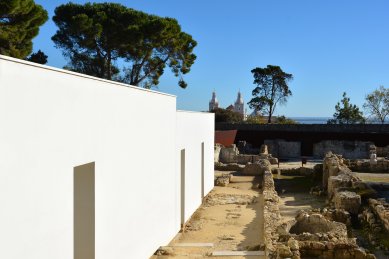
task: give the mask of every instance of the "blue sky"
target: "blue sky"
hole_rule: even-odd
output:
[[[319,1],[305,0],[266,0],[199,0],[193,1],[171,0],[133,0],[129,1],[114,0],[129,7],[149,13],[176,18],[184,31],[192,35],[198,44],[194,51],[198,58],[189,73],[185,77],[189,87],[184,90],[179,88],[176,79],[169,71],[165,71],[157,90],[178,95],[178,109],[203,111],[208,109],[208,102],[215,88],[221,106],[225,107],[234,102],[239,88],[247,104],[254,86],[251,69],[268,65],[279,65],[286,72],[294,74],[294,79],[290,84],[293,95],[285,106],[277,108],[276,114],[290,116],[332,116],[336,102],[340,100],[343,91],[347,91],[352,103],[362,106],[366,94],[381,85],[389,87],[389,1],[323,0]],[[42,49],[49,57],[48,66],[63,67],[67,61],[62,57],[61,50],[55,48],[51,38],[55,33],[57,26],[51,21],[55,7],[69,1],[55,0],[35,0],[49,12],[50,19],[42,26],[39,34],[34,40],[34,50]],[[81,3],[89,2],[80,0],[72,2]]]

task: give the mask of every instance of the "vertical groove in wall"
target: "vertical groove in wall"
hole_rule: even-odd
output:
[[[95,162],[74,167],[74,259],[95,259]]]
[[[181,175],[181,180],[180,184],[181,188],[181,226],[182,228],[185,222],[185,149],[182,149],[181,152],[181,165],[180,169]]]
[[[201,145],[201,199],[203,199],[205,195],[204,186],[204,142],[202,142]]]

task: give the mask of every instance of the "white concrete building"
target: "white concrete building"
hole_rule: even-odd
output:
[[[11,58],[0,55],[0,245],[0,259],[108,259],[149,258],[159,246],[168,243],[201,203],[203,198],[213,187],[214,114],[176,111],[176,96],[130,86],[89,76]]]

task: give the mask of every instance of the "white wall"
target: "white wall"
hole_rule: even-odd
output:
[[[179,229],[179,216],[177,211],[179,200],[177,189],[180,180],[177,169],[177,144],[188,149],[187,157],[193,154],[196,158],[188,160],[188,174],[196,173],[195,177],[188,176],[188,213],[193,212],[200,202],[197,174],[200,143],[204,140],[206,144],[206,172],[210,174],[213,156],[213,115],[176,113],[176,100],[173,96],[61,70],[0,56],[0,248],[0,258],[16,259],[65,259],[73,258],[73,170],[75,166],[95,161],[95,238],[97,259],[115,258],[147,258],[161,245],[166,245]],[[213,186],[213,172],[206,177],[206,192]],[[175,137],[178,129],[178,141]]]
[[[185,221],[187,221],[194,212],[202,203],[201,194],[201,143],[204,142],[204,192],[205,196],[214,186],[214,114],[210,113],[179,111],[177,113],[177,129],[176,134],[177,138],[176,143],[177,147],[176,151],[177,161],[176,167],[178,172],[178,176],[180,177],[181,160],[180,159],[182,149],[185,149]],[[179,194],[180,189],[176,190]],[[177,209],[180,210],[180,205]]]

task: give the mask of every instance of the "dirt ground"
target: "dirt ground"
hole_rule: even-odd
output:
[[[389,173],[371,173],[357,172],[359,173],[355,173],[357,177],[366,182],[374,182],[389,183]]]
[[[176,259],[181,258],[229,258],[233,259],[248,258],[254,259],[265,258],[261,256],[212,256],[213,251],[257,251],[263,242],[263,202],[258,186],[257,179],[251,176],[234,176],[227,187],[220,187],[216,186],[208,195],[205,199],[202,206],[196,211],[190,220],[186,225],[184,232],[178,234],[167,247],[171,255],[156,256],[150,257],[153,259],[172,258]],[[185,246],[192,243],[197,247]],[[221,172],[215,172],[217,176]]]
[[[302,166],[301,159],[297,159],[288,161],[282,162],[280,162],[279,168],[297,168]],[[316,164],[324,162],[322,160],[318,160],[310,159],[310,161],[309,159],[305,165],[304,163],[304,167],[311,168],[313,168]],[[276,165],[272,165],[273,168],[278,168],[278,167],[277,163]]]
[[[317,185],[310,178],[299,176],[289,176],[273,174],[276,190],[280,198],[279,208],[282,218],[284,222],[294,219],[297,214],[298,210],[308,210],[316,208],[322,208],[325,204],[325,197],[320,197],[314,196],[309,193],[311,187]]]

